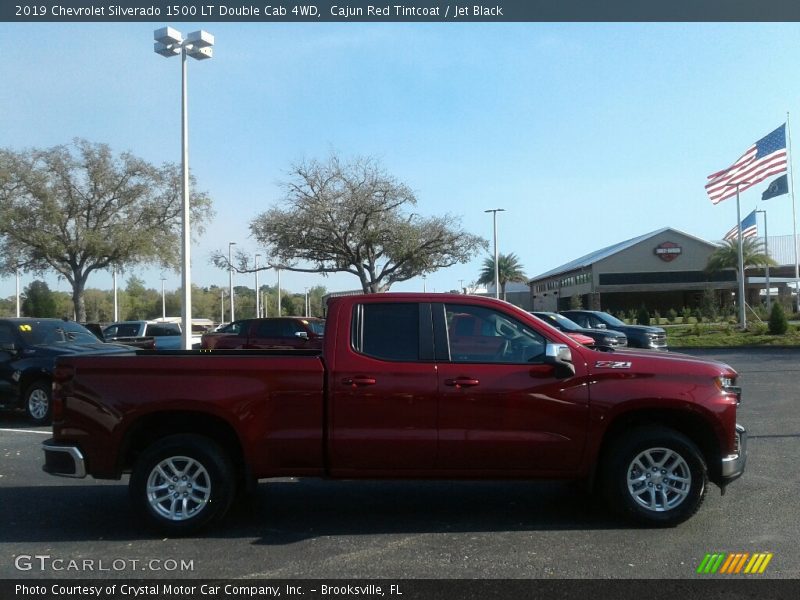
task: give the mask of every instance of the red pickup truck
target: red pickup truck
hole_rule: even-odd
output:
[[[59,359],[54,377],[53,438],[44,443],[45,471],[58,476],[116,479],[129,472],[131,497],[145,518],[172,533],[190,532],[225,514],[238,488],[259,479],[285,476],[347,478],[568,478],[585,480],[617,509],[642,523],[671,526],[689,518],[699,509],[710,481],[722,488],[744,472],[747,432],[735,422],[741,394],[735,371],[727,365],[672,353],[588,348],[518,308],[497,300],[465,294],[389,294],[342,297],[330,302],[323,350],[177,351],[157,355],[69,357]]]

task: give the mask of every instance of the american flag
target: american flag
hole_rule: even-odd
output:
[[[708,176],[709,181],[705,187],[707,193],[712,203],[716,204],[726,199],[736,195],[737,183],[741,192],[771,176],[787,170],[787,158],[785,128],[784,124],[752,145],[731,167]]]
[[[741,221],[742,237],[744,239],[757,236],[757,230],[756,211],[754,210]],[[735,226],[725,234],[723,240],[728,241],[734,241],[738,240],[738,226]]]

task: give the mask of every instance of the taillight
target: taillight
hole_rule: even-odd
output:
[[[75,368],[69,365],[63,365],[57,364],[53,373],[52,396],[52,419],[57,422],[63,420],[65,400],[71,389],[71,382],[75,374]]]

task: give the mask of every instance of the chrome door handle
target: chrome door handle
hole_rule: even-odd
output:
[[[344,385],[350,385],[354,387],[372,385],[376,384],[376,379],[371,377],[355,377],[351,378],[345,378],[341,380]]]
[[[452,379],[446,379],[444,383],[448,386],[460,388],[461,387],[470,387],[479,385],[479,380],[477,379],[465,377],[459,377]]]

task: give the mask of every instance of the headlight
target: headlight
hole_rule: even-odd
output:
[[[719,390],[724,393],[736,396],[737,404],[741,404],[741,387],[736,385],[736,380],[732,377],[720,376],[715,378],[715,383]]]

